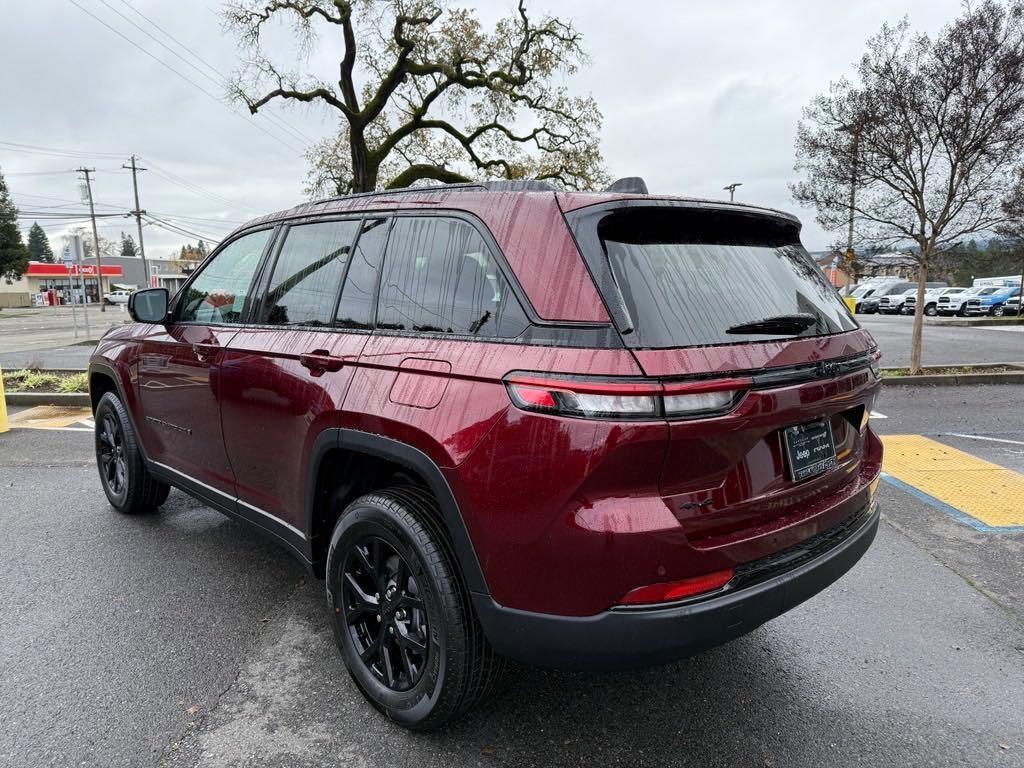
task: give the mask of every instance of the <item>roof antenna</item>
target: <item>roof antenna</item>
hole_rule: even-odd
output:
[[[635,176],[621,178],[615,181],[604,190],[607,192],[639,194],[648,194],[648,188],[645,181],[642,177]]]

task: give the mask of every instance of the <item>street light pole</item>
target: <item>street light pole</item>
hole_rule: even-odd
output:
[[[736,182],[723,187],[723,190],[729,191],[730,195],[730,202],[734,202],[734,196],[736,188],[743,185],[741,182]]]

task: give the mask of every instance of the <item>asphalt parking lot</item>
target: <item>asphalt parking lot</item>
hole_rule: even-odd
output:
[[[175,490],[160,515],[142,518],[119,517],[106,505],[95,474],[87,425],[61,430],[15,429],[0,437],[0,613],[5,619],[0,641],[0,766],[394,766],[559,765],[830,766],[929,765],[1024,766],[1024,531],[982,532],[899,487],[884,483],[880,494],[885,516],[875,545],[849,575],[811,601],[737,641],[675,665],[622,675],[580,675],[516,668],[501,693],[472,716],[441,733],[415,736],[389,724],[363,701],[343,669],[330,629],[321,587],[289,555]],[[916,434],[1024,474],[1024,387],[1006,386],[888,390],[879,404],[876,425],[883,434]]]

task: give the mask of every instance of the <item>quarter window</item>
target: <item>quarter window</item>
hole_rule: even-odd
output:
[[[177,317],[178,321],[212,324],[238,324],[243,322],[246,305],[255,272],[272,231],[268,229],[243,236],[233,241],[218,252],[202,271],[188,286],[178,306]]]
[[[321,222],[291,227],[275,263],[262,313],[262,322],[272,325],[299,326],[329,326],[332,321],[344,271],[360,223],[354,220]]]
[[[379,301],[378,328],[449,333],[486,337],[512,338],[522,333],[528,325],[528,320],[500,270],[489,247],[475,227],[460,219],[435,217],[396,217],[388,243]]]

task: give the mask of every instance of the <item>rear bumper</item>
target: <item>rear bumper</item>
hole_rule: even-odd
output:
[[[860,513],[837,542],[828,542],[830,548],[797,565],[746,587],[701,600],[662,608],[611,610],[588,617],[570,617],[528,612],[498,606],[488,595],[473,594],[474,605],[490,642],[498,653],[531,665],[589,671],[627,669],[664,663],[689,656],[743,635],[813,596],[841,577],[864,555],[876,535],[880,514],[874,501],[867,511]]]

